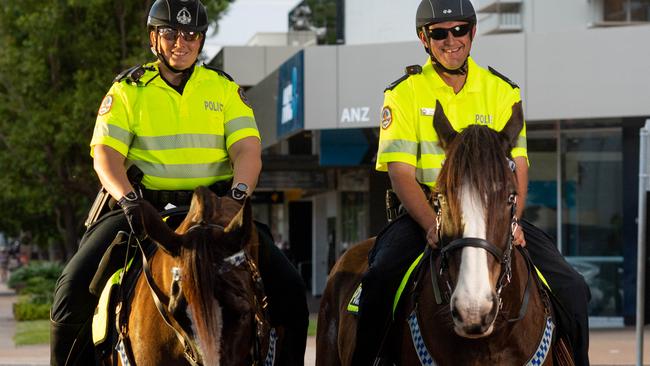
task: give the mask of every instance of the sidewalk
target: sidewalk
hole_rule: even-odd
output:
[[[5,284],[0,283],[0,366],[40,366],[49,364],[49,345],[24,346],[16,347],[13,341],[13,337],[15,333],[15,323],[12,313],[12,305],[16,300],[14,292],[7,288]],[[635,365],[636,359],[636,336],[634,327],[611,329],[595,329],[590,332],[590,358],[592,366],[627,365]],[[305,366],[315,365],[315,337],[309,337],[307,344],[307,349],[305,357]],[[644,335],[644,365],[650,365],[650,327],[646,327]],[[310,309],[314,308],[316,304],[310,304]],[[316,318],[316,314],[312,314],[312,318]]]

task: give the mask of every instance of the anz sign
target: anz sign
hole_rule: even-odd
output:
[[[280,137],[300,130],[304,128],[304,94],[303,89],[304,67],[304,52],[300,51],[281,66],[279,70],[278,95],[277,106],[277,136]]]
[[[348,108],[343,108],[341,113],[340,122],[341,124],[356,123],[366,122],[370,122],[370,118],[369,114],[370,110],[370,107],[352,107]]]

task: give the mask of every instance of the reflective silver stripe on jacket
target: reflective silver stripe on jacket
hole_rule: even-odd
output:
[[[232,173],[231,165],[226,161],[197,164],[170,164],[154,163],[138,160],[129,160],[132,162],[142,170],[145,175],[154,176],[164,178],[203,178],[227,175]]]
[[[225,135],[229,135],[237,131],[242,129],[249,128],[257,129],[255,120],[251,117],[240,117],[229,121],[225,123]]]
[[[143,150],[168,150],[184,148],[192,148],[225,149],[225,143],[223,135],[207,134],[178,134],[176,135],[154,136],[135,136],[131,148]]]

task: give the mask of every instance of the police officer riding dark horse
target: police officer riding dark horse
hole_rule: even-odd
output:
[[[188,206],[194,189],[199,186],[209,187],[219,195],[228,195],[243,202],[255,189],[261,168],[261,143],[253,111],[242,89],[225,72],[197,64],[197,59],[204,45],[208,24],[207,10],[199,0],[157,0],[151,7],[147,21],[151,49],[158,61],[134,67],[119,75],[104,98],[99,109],[93,136],[90,145],[95,169],[105,192],[100,194],[89,217],[88,227],[77,252],[67,264],[56,286],[51,314],[51,365],[93,365],[96,361],[90,334],[91,318],[98,300],[97,293],[89,291],[89,286],[107,248],[119,231],[126,231],[141,239],[146,237],[142,223],[142,204],[146,200],[159,209]],[[266,227],[258,225],[260,236],[260,252],[259,265],[270,308],[271,325],[281,325],[285,331],[283,345],[279,352],[277,365],[303,365],[308,317],[304,285],[299,275],[275,245]],[[102,283],[123,264],[125,258],[113,258],[100,275]],[[130,167],[141,172],[141,177],[129,177],[126,170]]]

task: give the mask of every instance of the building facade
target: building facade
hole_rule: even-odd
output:
[[[650,0],[602,0],[582,1],[550,0],[474,1],[479,16],[478,30],[471,56],[483,67],[492,66],[520,85],[528,131],[530,181],[525,216],[557,239],[558,247],[573,265],[585,276],[592,290],[591,314],[598,325],[619,325],[634,314],[636,263],[636,224],[638,192],[638,130],[650,116],[650,74],[649,70]],[[419,0],[350,0],[345,3],[345,45],[305,47],[263,47],[225,48],[219,56],[222,67],[249,88],[248,94],[254,106],[265,149],[265,164],[259,187],[258,215],[289,243],[296,262],[314,294],[322,293],[329,269],[341,252],[358,241],[377,233],[385,224],[383,192],[388,185],[387,176],[373,171],[384,86],[403,75],[406,65],[423,64],[427,57],[415,36],[414,17]]]

